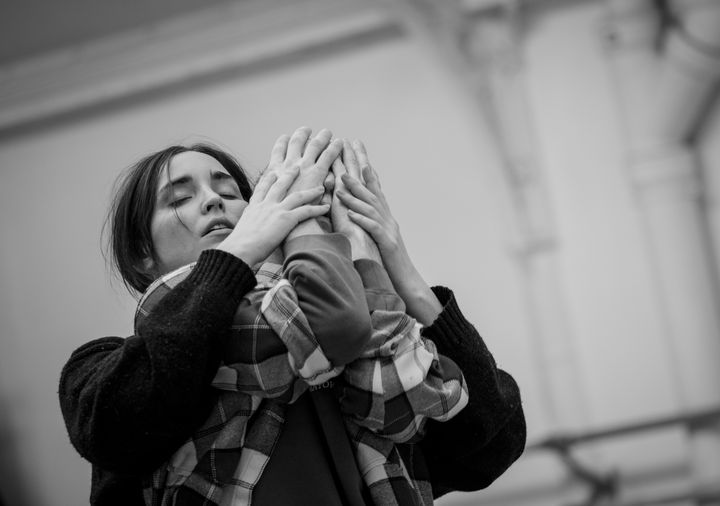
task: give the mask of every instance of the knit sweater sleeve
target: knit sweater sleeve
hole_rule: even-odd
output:
[[[203,251],[191,274],[165,297],[129,338],[109,337],[94,340],[76,349],[62,370],[59,388],[60,405],[71,442],[82,456],[94,464],[111,471],[134,473],[153,470],[179,446],[206,417],[214,400],[210,383],[220,363],[220,344],[226,335],[241,297],[255,286],[255,276],[246,264],[230,254],[217,250]]]
[[[434,323],[424,329],[423,335],[435,342],[439,353],[452,359],[461,369],[467,382],[469,391],[469,401],[465,409],[452,419],[444,423],[429,421],[425,438],[420,442],[429,470],[434,496],[438,497],[453,490],[470,491],[487,487],[506,470],[523,452],[526,439],[526,425],[518,386],[510,374],[498,368],[492,355],[473,325],[465,320],[450,289],[434,286],[433,290],[443,305],[443,310]]]

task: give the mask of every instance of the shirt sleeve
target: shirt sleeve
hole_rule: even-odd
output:
[[[220,345],[221,362],[212,380],[212,386],[220,390],[238,392],[264,398],[276,398],[287,401],[295,396],[297,373],[292,367],[293,359],[285,344],[276,331],[294,324],[308,338],[312,338],[301,314],[295,314],[295,308],[286,307],[287,311],[282,313],[282,322],[270,312],[271,321],[266,320],[261,308],[266,295],[280,281],[282,265],[265,263],[256,271],[256,286],[243,296],[236,309],[227,335]],[[147,316],[153,313],[161,300],[190,275],[195,267],[193,263],[169,273],[150,285],[138,303],[135,320],[136,329],[140,327]]]
[[[216,388],[287,401],[297,398],[309,384],[321,383],[341,373],[344,361],[369,339],[369,317],[365,300],[356,287],[361,284],[351,262],[348,240],[338,234],[320,234],[301,237],[286,243],[287,258],[282,267],[266,263],[257,271],[258,285],[243,297],[235,312],[230,330],[222,345],[222,362],[212,383]],[[140,301],[136,315],[136,326],[146,317],[166,294],[186,278],[194,270],[192,264],[165,276],[150,287]],[[298,377],[306,381],[297,383]]]
[[[365,298],[357,286],[363,286],[350,258],[350,244],[341,234],[318,234],[300,237],[285,243],[285,251],[287,256],[281,269],[274,269],[271,264],[264,264],[257,273],[261,281],[255,291],[247,296],[236,314],[233,330],[233,338],[227,343],[224,361],[214,382],[215,387],[269,396],[283,395],[282,400],[294,401],[309,385],[320,384],[340,374],[346,361],[354,357],[370,338],[370,319]],[[257,351],[264,348],[266,352],[261,355]],[[251,383],[255,390],[247,390]],[[273,276],[273,272],[282,276]]]
[[[246,264],[230,254],[217,250],[210,250],[202,253],[192,273],[158,302],[155,311],[143,319],[134,336],[128,338],[108,337],[89,342],[75,351],[64,367],[60,377],[59,394],[60,406],[71,441],[81,455],[92,463],[110,471],[134,473],[152,470],[166,459],[206,418],[214,403],[213,388],[209,385],[220,363],[221,343],[231,325],[233,315],[243,295],[255,285],[254,275]]]
[[[468,402],[468,391],[462,372],[453,360],[439,354],[434,343],[421,335],[422,326],[405,313],[405,304],[395,291],[383,266],[371,260],[359,260],[354,263],[363,283],[371,317],[372,337],[360,357],[346,366],[342,377],[339,398],[342,413],[352,417],[358,425],[395,442],[402,443],[418,439],[427,420],[446,421],[458,414]]]
[[[322,350],[333,366],[342,366],[354,360],[365,348],[370,339],[371,331],[370,317],[361,279],[352,262],[350,243],[341,233],[302,236],[286,242],[284,249],[285,253],[284,276],[296,292],[298,304],[307,319]]]
[[[454,490],[473,491],[487,487],[510,467],[522,455],[526,440],[526,424],[518,385],[510,374],[497,367],[493,357],[475,328],[461,313],[451,289],[434,286],[433,290],[443,306],[442,312],[433,324],[423,329],[423,335],[434,342],[440,354],[451,358],[462,370],[467,382],[470,396],[467,407],[451,420],[445,423],[427,422],[425,438],[419,443],[429,470],[434,498]]]
[[[263,298],[260,311],[269,328],[286,347],[288,362],[295,375],[305,381],[293,389],[293,400],[303,391],[302,385],[314,385],[322,383],[340,374],[348,361],[353,360],[370,339],[370,318],[366,300],[362,292],[362,282],[352,263],[349,241],[340,234],[314,234],[296,238],[286,242],[285,247],[286,258],[283,267],[283,279],[269,289]]]

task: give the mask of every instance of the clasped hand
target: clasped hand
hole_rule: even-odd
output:
[[[300,127],[291,135],[281,135],[273,145],[268,165],[257,183],[255,190],[233,232],[218,247],[235,254],[251,265],[263,260],[305,221],[325,215],[330,215],[332,230],[346,236],[350,242],[354,259],[367,258],[392,265],[403,261],[404,248],[398,226],[391,213],[381,189],[377,175],[370,166],[365,148],[358,140],[352,143],[338,139],[332,140],[332,132],[324,128],[312,138],[310,128]]]

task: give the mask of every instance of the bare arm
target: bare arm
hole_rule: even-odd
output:
[[[411,260],[401,235],[399,225],[393,217],[389,206],[380,186],[379,179],[369,163],[365,148],[359,141],[355,141],[352,146],[346,145],[344,151],[344,160],[349,172],[341,177],[345,189],[338,190],[337,197],[349,210],[348,215],[351,221],[355,223],[370,234],[376,243],[385,266],[396,290],[407,306],[407,313],[424,325],[430,325],[441,312],[442,306]],[[349,168],[354,165],[359,166],[355,173]]]

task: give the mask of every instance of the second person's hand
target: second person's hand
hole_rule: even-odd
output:
[[[334,160],[338,157],[342,148],[342,142],[338,140],[332,141],[332,132],[327,129],[320,130],[315,136],[311,137],[312,130],[308,127],[300,127],[291,135],[281,135],[276,141],[272,148],[270,158],[266,172],[275,172],[279,175],[292,168],[300,168],[299,174],[288,193],[307,189],[322,185]]]
[[[374,240],[362,227],[350,220],[348,213],[348,209],[337,196],[337,192],[343,192],[345,188],[341,178],[347,171],[346,167],[338,156],[333,164],[332,171],[335,177],[335,182],[333,196],[331,200],[331,215],[333,231],[343,234],[350,241],[353,260],[364,258],[373,260],[382,264],[382,260],[378,248]],[[343,148],[343,156],[348,162],[354,172],[359,169],[348,157],[348,149],[353,149],[348,146]]]
[[[340,178],[347,191],[339,190],[335,194],[349,210],[348,217],[372,236],[378,247],[385,267],[397,292],[406,304],[407,313],[424,325],[431,325],[442,310],[442,305],[414,265],[405,246],[398,223],[394,218],[380,185],[379,178],[370,165],[364,145],[359,141],[354,141],[351,147],[359,168],[355,176],[348,166],[348,172]],[[346,157],[346,163],[354,157]]]

